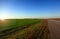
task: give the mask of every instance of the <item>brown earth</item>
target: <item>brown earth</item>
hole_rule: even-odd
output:
[[[60,18],[50,18],[47,20],[55,20],[60,21]]]

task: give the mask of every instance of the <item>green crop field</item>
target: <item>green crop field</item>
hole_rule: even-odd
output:
[[[30,25],[39,21],[39,20],[34,19],[36,20],[32,19],[7,19],[4,21],[0,21],[0,31],[7,29],[9,29],[19,27],[27,27],[25,26]]]
[[[3,21],[0,20],[0,39],[36,39],[34,38],[39,39],[41,38],[42,39],[48,39],[48,30],[46,26],[47,26],[47,21],[42,19],[7,19]]]

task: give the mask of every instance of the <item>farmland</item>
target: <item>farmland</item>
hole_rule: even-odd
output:
[[[48,33],[49,35],[47,24],[47,20],[45,19],[7,19],[4,21],[0,21],[0,39],[48,39]]]

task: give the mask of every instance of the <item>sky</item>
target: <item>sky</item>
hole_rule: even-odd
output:
[[[60,1],[58,0],[0,0],[0,18],[2,15],[2,17],[15,18],[56,18],[54,17],[60,18]]]

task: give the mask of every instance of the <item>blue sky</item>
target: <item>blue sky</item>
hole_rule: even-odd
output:
[[[8,17],[13,18],[45,18],[58,17],[60,18],[60,1],[58,0],[0,0],[0,16],[2,13],[8,15]]]

